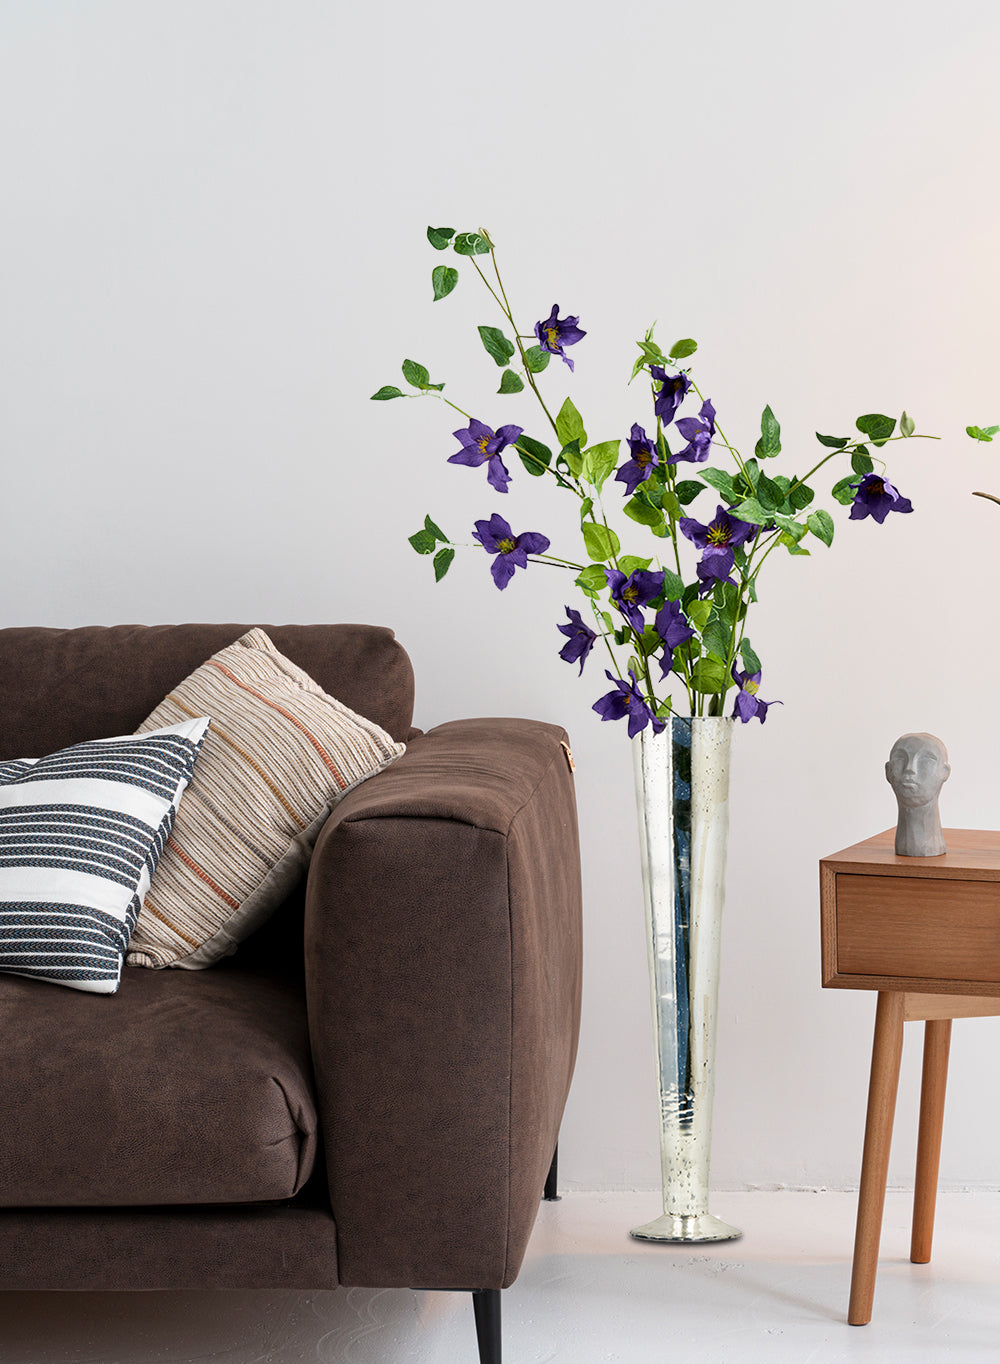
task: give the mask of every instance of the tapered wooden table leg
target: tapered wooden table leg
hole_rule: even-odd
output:
[[[873,1048],[848,1320],[851,1325],[865,1325],[871,1319],[889,1159],[903,1038],[904,997],[901,991],[885,991],[878,994]]]
[[[926,1021],[913,1217],[910,1260],[915,1263],[926,1263],[930,1261],[941,1147],[946,1085],[952,1023],[951,1018]]]

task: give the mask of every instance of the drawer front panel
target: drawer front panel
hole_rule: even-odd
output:
[[[908,977],[1000,983],[1000,882],[932,879],[838,874],[836,894],[837,916],[837,970],[843,974]]]

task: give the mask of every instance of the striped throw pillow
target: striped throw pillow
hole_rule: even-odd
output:
[[[319,831],[335,804],[352,788],[388,765],[405,750],[382,729],[337,701],[277,649],[264,631],[256,628],[208,660],[169,694],[140,728],[140,732],[200,714],[212,716],[197,769],[140,914],[127,959],[130,966],[205,968],[227,955],[274,912],[303,874]]]
[[[166,844],[182,794],[189,781],[209,720],[202,715],[140,736],[131,735],[81,743],[43,758],[0,762],[0,970],[92,992],[110,994],[118,989],[125,953],[154,870]]]

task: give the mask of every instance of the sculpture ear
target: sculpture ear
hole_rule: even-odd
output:
[[[885,765],[885,773],[886,779],[891,785],[891,764],[887,761]]]
[[[944,769],[944,775],[943,780],[947,780],[951,773],[951,769],[950,764],[945,764]]]

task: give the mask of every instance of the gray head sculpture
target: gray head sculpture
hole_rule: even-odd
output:
[[[895,853],[900,856],[926,857],[943,855],[946,851],[938,807],[938,799],[941,787],[951,772],[946,747],[939,739],[929,733],[912,733],[901,736],[894,744],[885,768],[886,776],[896,795],[898,812],[895,840]]]

